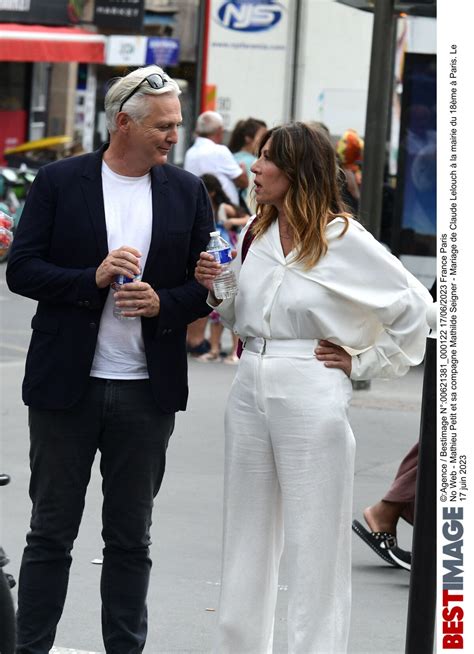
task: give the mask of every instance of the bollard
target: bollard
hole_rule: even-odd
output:
[[[437,350],[436,327],[437,303],[429,311],[427,319],[433,332],[427,340],[424,371],[420,427],[420,438],[417,477],[412,553],[405,654],[432,654],[434,646],[436,599],[436,489],[437,473],[436,450],[436,402]]]

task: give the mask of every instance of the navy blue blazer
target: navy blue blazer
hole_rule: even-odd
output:
[[[85,391],[94,355],[101,315],[109,289],[98,289],[95,282],[96,269],[108,254],[101,171],[103,148],[95,152],[49,164],[41,168],[30,190],[11,250],[7,270],[7,282],[11,291],[38,301],[37,311],[32,320],[32,336],[28,352],[23,387],[23,399],[26,405],[42,409],[61,409],[74,406]],[[207,291],[194,280],[194,268],[200,252],[205,249],[213,225],[212,210],[205,187],[199,178],[177,167],[166,164],[152,168],[153,227],[150,248],[142,278],[152,286],[159,295],[161,306],[158,318],[141,318],[148,370],[154,396],[161,411],[168,413],[186,409],[187,395],[186,325],[210,312],[206,303]]]

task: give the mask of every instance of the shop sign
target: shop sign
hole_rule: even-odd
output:
[[[154,64],[162,67],[175,66],[179,64],[180,42],[178,39],[163,37],[150,37],[147,42],[146,61],[146,65]]]
[[[142,66],[145,62],[147,43],[146,37],[130,35],[132,36],[113,35],[108,37],[107,41],[106,56],[106,64],[112,66]]]
[[[26,24],[65,25],[77,23],[81,17],[84,4],[84,0],[0,0],[0,22],[14,22]]]
[[[284,16],[284,9],[280,3],[273,0],[263,0],[260,2],[253,0],[243,0],[236,2],[233,0],[220,2],[217,9],[216,18],[220,25],[225,28],[239,32],[258,32],[272,29]]]
[[[94,23],[101,28],[123,28],[134,31],[140,31],[143,25],[144,9],[144,0],[96,0],[95,4]]]

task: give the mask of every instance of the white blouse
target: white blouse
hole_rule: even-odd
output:
[[[328,251],[311,270],[306,270],[301,262],[294,263],[294,251],[285,257],[281,245],[276,220],[263,236],[253,240],[242,267],[241,250],[244,235],[252,221],[247,224],[240,236],[237,255],[232,264],[234,271],[238,278],[239,290],[234,298],[222,301],[216,309],[222,317],[224,323],[243,339],[249,335],[270,339],[325,339],[359,353],[353,356],[351,378],[356,379],[368,379],[374,377],[392,377],[404,375],[410,366],[419,364],[423,360],[426,338],[429,330],[426,320],[426,310],[433,301],[426,288],[357,221],[349,219],[348,231],[341,237],[346,222],[340,216],[327,225]]]

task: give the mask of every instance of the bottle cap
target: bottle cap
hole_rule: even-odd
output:
[[[219,236],[220,235],[219,231],[213,231],[209,233],[211,237],[215,236]]]

